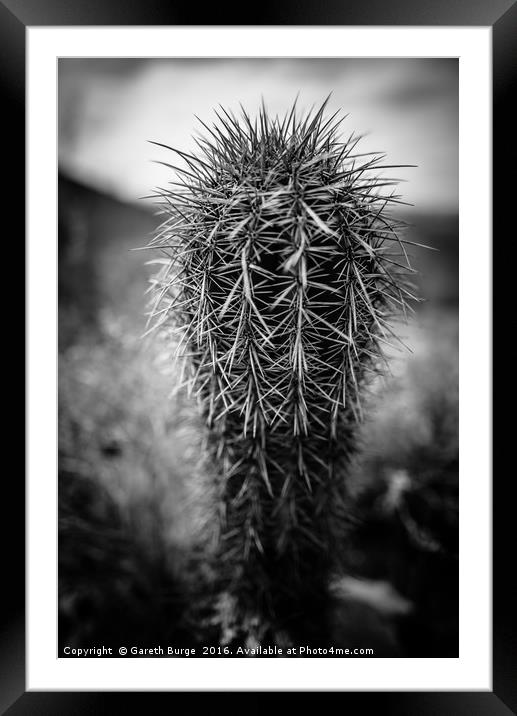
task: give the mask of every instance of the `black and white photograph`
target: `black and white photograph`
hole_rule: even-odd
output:
[[[24,370],[25,398],[12,400],[7,425],[15,427],[15,407],[25,413],[25,464],[5,473],[3,534],[4,584],[0,626],[0,714],[54,716],[145,712],[167,715],[194,696],[201,708],[227,710],[226,692],[246,711],[262,710],[284,693],[295,711],[297,693],[333,694],[342,709],[372,709],[399,716],[438,714],[507,716],[517,710],[513,592],[508,586],[513,542],[513,486],[504,451],[512,446],[512,419],[493,427],[493,377],[505,378],[505,406],[511,408],[507,306],[511,306],[512,152],[516,0],[381,3],[376,0],[338,2],[196,7],[161,1],[0,0],[0,46],[6,242],[24,252],[25,294],[21,297],[26,358],[3,372],[17,389],[16,369]],[[16,355],[20,292],[12,293],[4,339],[6,356]],[[505,370],[494,371],[497,341],[505,337]],[[499,260],[511,278],[493,277]]]
[[[58,657],[113,656],[167,658],[458,657],[458,58],[230,58],[65,58],[58,60],[58,450]]]

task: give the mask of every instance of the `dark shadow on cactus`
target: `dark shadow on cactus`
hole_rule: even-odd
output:
[[[370,377],[383,370],[383,347],[395,338],[391,325],[392,316],[405,313],[414,298],[405,240],[398,235],[404,226],[390,214],[390,205],[402,203],[395,194],[382,194],[397,181],[380,177],[383,155],[357,153],[359,137],[339,138],[340,119],[325,116],[326,101],[315,111],[299,114],[295,103],[283,118],[269,116],[264,105],[253,120],[243,109],[239,119],[222,108],[213,127],[205,126],[205,137],[197,140],[201,152],[195,157],[173,149],[184,162],[184,169],[171,166],[180,179],[159,192],[165,219],[149,245],[164,255],[163,268],[154,281],[153,327],[177,330],[181,334],[191,390],[199,399],[207,430],[207,455],[217,474],[221,519],[220,541],[214,568],[224,600],[233,606],[235,639],[283,640],[285,631],[294,642],[329,643],[329,580],[342,552],[349,524],[347,469],[356,447],[354,438],[362,415],[361,396]]]

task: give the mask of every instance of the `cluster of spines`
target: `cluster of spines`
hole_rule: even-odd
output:
[[[174,150],[183,158],[186,168],[173,167],[179,179],[158,192],[167,218],[149,245],[165,252],[167,261],[154,283],[153,325],[172,325],[182,334],[181,345],[190,374],[187,383],[200,399],[208,429],[208,447],[219,468],[224,517],[221,538],[221,565],[228,564],[228,579],[252,600],[275,601],[272,595],[300,594],[329,567],[329,554],[338,546],[346,526],[346,466],[354,450],[355,428],[361,416],[361,392],[367,374],[378,370],[384,356],[383,346],[394,336],[390,321],[394,313],[405,313],[414,297],[408,278],[411,269],[398,223],[389,213],[389,206],[400,197],[381,194],[396,181],[376,176],[384,156],[355,153],[358,136],[340,141],[337,134],[342,120],[324,117],[326,102],[317,110],[298,117],[295,103],[283,118],[270,118],[263,105],[254,121],[243,109],[239,119],[222,108],[213,127],[205,125],[206,137],[197,140],[200,151],[197,156]]]

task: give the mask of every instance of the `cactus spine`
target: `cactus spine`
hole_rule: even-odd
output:
[[[283,118],[271,118],[263,105],[254,120],[243,108],[239,118],[221,108],[217,121],[199,141],[196,157],[174,149],[187,163],[176,184],[159,192],[166,218],[149,245],[166,252],[165,264],[155,281],[154,317],[156,325],[175,326],[181,333],[190,372],[189,385],[200,399],[207,430],[208,451],[218,472],[221,525],[218,571],[225,589],[233,596],[242,614],[275,622],[315,604],[323,596],[347,526],[347,466],[354,452],[356,428],[361,416],[361,392],[368,375],[378,370],[383,357],[383,343],[391,341],[390,319],[413,299],[407,275],[411,270],[397,223],[387,209],[398,197],[381,195],[380,188],[392,185],[393,181],[375,177],[383,155],[355,154],[358,136],[341,141],[337,132],[343,120],[325,116],[326,101],[318,110],[299,115],[295,103]]]

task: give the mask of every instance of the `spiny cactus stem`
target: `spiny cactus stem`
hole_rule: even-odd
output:
[[[222,518],[219,556],[228,581],[246,611],[268,610],[270,619],[277,605],[304,595],[322,592],[332,556],[346,529],[346,471],[355,447],[355,434],[362,417],[362,393],[366,382],[386,360],[382,350],[397,338],[389,323],[394,313],[405,312],[415,295],[406,275],[412,272],[405,244],[412,244],[397,236],[402,224],[389,215],[388,206],[399,203],[399,197],[380,193],[397,181],[379,176],[384,154],[356,153],[357,136],[339,142],[337,113],[325,118],[326,101],[316,111],[299,115],[295,103],[284,117],[271,119],[263,105],[254,121],[244,109],[240,120],[222,107],[212,128],[201,122],[208,135],[197,140],[200,156],[176,152],[187,163],[173,189],[159,191],[167,217],[151,243],[171,257],[154,284],[155,299],[153,310],[157,325],[176,324],[183,332],[180,343],[190,362],[189,383],[200,401],[207,429],[207,449],[218,477]]]

